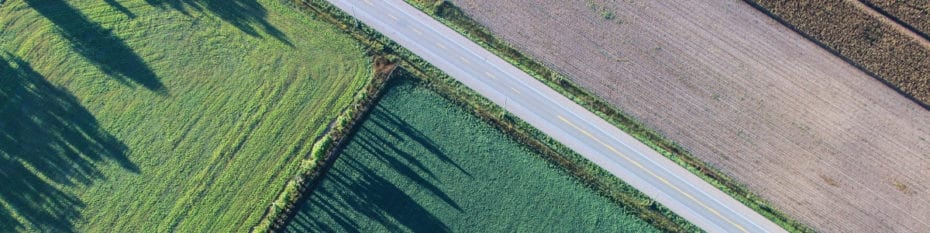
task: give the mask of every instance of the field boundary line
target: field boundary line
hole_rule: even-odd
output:
[[[922,31],[919,30],[910,24],[904,21],[876,5],[864,0],[852,0],[853,4],[857,5],[870,14],[889,24],[908,36],[913,38],[924,47],[930,49],[930,36]]]
[[[313,17],[332,23],[344,32],[355,38],[371,53],[383,55],[401,67],[400,72],[408,72],[417,77],[431,90],[454,102],[459,104],[480,118],[492,124],[510,137],[515,138],[533,150],[542,150],[547,153],[540,153],[546,160],[563,168],[598,193],[609,198],[659,229],[669,232],[700,232],[701,230],[661,205],[581,156],[519,119],[511,115],[482,96],[442,72],[424,60],[395,43],[375,30],[357,21],[326,1],[320,0],[291,0],[290,2]],[[267,214],[261,223],[252,228],[252,232],[264,232],[280,230],[288,217],[285,208],[294,208],[295,198],[282,193],[282,197],[270,206],[268,212],[277,212],[277,214]],[[331,136],[314,145],[315,154],[321,154],[317,148],[334,146]],[[299,175],[294,179],[305,183],[308,176]],[[312,165],[316,165],[316,161],[310,161]],[[442,93],[456,93],[455,95]]]
[[[829,20],[839,20],[829,15],[819,16],[825,18],[820,21],[812,21],[808,23],[803,18],[811,13],[791,8],[784,3],[772,0],[742,0],[752,7],[851,65],[868,75],[874,78],[925,109],[930,111],[930,75],[930,60],[924,59],[930,56],[930,47],[923,46],[918,38],[910,37],[892,25],[884,24],[881,19],[867,12],[843,12],[845,17],[839,25],[833,25]],[[879,38],[875,38],[875,43],[886,37],[898,43],[887,44],[870,44],[867,38],[855,38],[851,39],[837,38],[832,33],[838,29],[833,27],[847,27],[843,29],[862,27],[868,27],[883,33]],[[844,7],[861,8],[856,6],[860,0],[844,0],[840,1],[815,1],[811,4],[836,4],[834,11],[845,11]],[[874,18],[856,18],[856,13],[860,13]],[[822,8],[826,6],[813,6],[809,8]],[[857,44],[868,44],[868,46],[857,46]],[[904,55],[901,50],[910,52]],[[826,28],[833,30],[822,30]]]
[[[331,122],[324,135],[314,142],[306,157],[302,159],[297,173],[279,193],[278,197],[266,210],[258,224],[252,227],[251,232],[272,232],[280,230],[295,213],[297,206],[318,183],[336,158],[339,151],[347,143],[346,137],[352,134],[360,122],[359,120],[364,118],[381,97],[385,86],[390,80],[396,65],[391,60],[390,56],[375,53],[372,57],[372,77],[364,86],[360,92],[356,93],[353,103]]]
[[[494,35],[486,28],[448,1],[438,0],[404,0],[407,2],[491,52],[527,73],[556,91],[572,100],[635,138],[722,191],[790,232],[813,232],[813,230],[772,207],[768,202],[753,194],[743,185],[739,184],[725,174],[701,161],[680,146],[656,132],[647,128],[638,120],[609,104],[601,98],[576,85],[562,74],[551,69],[535,59],[515,49],[510,45]]]

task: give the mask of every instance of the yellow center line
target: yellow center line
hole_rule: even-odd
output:
[[[485,75],[491,78],[496,80],[496,76],[494,75],[489,72],[485,71]]]
[[[717,211],[711,208],[688,193],[685,192],[676,186],[672,185],[669,181],[664,178],[657,175],[650,170],[646,169],[643,165],[620,152],[613,147],[605,143],[592,135],[592,134],[570,122],[560,115],[556,115],[559,119],[587,136],[613,152],[642,170],[643,170],[653,177],[660,180],[663,183],[679,192],[709,211],[718,217],[723,219],[739,229],[743,232],[748,232],[745,228],[739,225],[727,218],[723,216]]]
[[[461,56],[459,57],[461,61],[467,64],[471,64],[465,57]]]

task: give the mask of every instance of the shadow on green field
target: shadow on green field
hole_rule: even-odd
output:
[[[92,21],[63,0],[24,0],[28,5],[57,26],[61,35],[69,41],[74,51],[82,55],[108,75],[117,78],[121,82],[128,85],[133,82],[146,88],[160,93],[165,92],[164,87],[155,74],[141,58],[119,38],[112,34],[111,30],[107,29]]]
[[[43,76],[32,69],[28,63],[8,53],[1,53],[0,58],[0,133],[0,205],[0,233],[13,231],[25,221],[37,227],[44,232],[73,232],[73,222],[80,217],[79,211],[85,205],[72,194],[59,190],[61,186],[90,185],[99,180],[105,179],[98,167],[112,162],[131,172],[138,173],[140,169],[127,158],[125,145],[99,127],[95,118],[70,93],[51,84]],[[15,220],[16,214],[20,220]]]
[[[131,11],[115,0],[104,0],[107,4],[124,14],[131,19],[135,18],[136,16],[135,14],[131,12]]]
[[[21,224],[14,219],[11,214],[7,209],[0,206],[0,232],[14,232],[17,228],[21,226]],[[0,3],[2,3],[2,0],[0,0]],[[4,171],[0,171],[1,174]]]
[[[308,208],[318,209],[317,214],[324,214],[339,226],[332,225],[326,222],[320,221],[319,216],[307,216],[294,222],[304,225],[304,229],[311,229],[326,232],[340,232],[344,231],[357,232],[362,229],[357,221],[344,213],[350,211],[368,217],[367,221],[377,222],[390,232],[412,231],[417,232],[450,232],[449,228],[439,219],[407,194],[408,190],[402,190],[390,181],[376,173],[367,166],[348,155],[342,162],[346,163],[344,167],[335,168],[328,173],[325,182],[330,182],[333,190],[321,189],[316,191],[308,202]],[[336,202],[330,200],[341,200]]]
[[[389,132],[394,136],[396,140],[402,140],[404,139],[395,133],[391,132],[393,130],[398,130],[404,134],[424,148],[444,162],[454,166],[461,172],[472,178],[472,175],[452,160],[449,156],[436,146],[436,143],[421,132],[413,127],[407,122],[389,110],[379,106],[372,113],[377,120],[372,120],[373,123],[382,128],[383,131]],[[394,129],[387,127],[386,124],[395,126]]]
[[[148,4],[161,7],[168,6],[189,16],[188,8],[198,11],[209,11],[226,22],[233,25],[242,31],[254,37],[262,38],[254,25],[256,24],[266,33],[291,47],[294,47],[286,35],[267,21],[267,10],[259,3],[255,0],[145,0]]]
[[[429,208],[448,208],[455,212],[464,213],[464,210],[435,183],[439,180],[428,165],[424,165],[424,158],[435,158],[444,163],[451,166],[468,177],[473,177],[470,173],[450,159],[435,143],[405,121],[381,106],[377,106],[367,117],[352,138],[351,146],[361,150],[344,150],[318,186],[302,205],[297,215],[292,218],[287,231],[357,232],[361,229],[370,229],[372,224],[379,225],[391,232],[407,231],[420,232],[450,232],[450,228],[421,203],[410,196],[409,192],[426,192],[440,202],[431,204]],[[393,182],[412,182],[417,188],[402,188]]]

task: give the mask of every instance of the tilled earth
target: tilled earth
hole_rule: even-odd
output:
[[[807,0],[747,0],[747,2],[757,5],[775,17],[793,26],[798,31],[807,35],[843,57],[869,71],[877,77],[886,81],[908,95],[930,108],[930,46],[930,42],[921,36],[919,31],[912,31],[907,28],[922,25],[905,23],[918,21],[920,14],[915,14],[911,17],[901,17],[893,15],[910,15],[899,10],[904,1],[894,1],[895,3],[883,0],[839,0],[829,1]],[[908,20],[899,25],[891,17]],[[890,13],[888,15],[882,14],[882,10]]]
[[[512,0],[453,0],[456,5],[514,46],[547,64],[689,150],[696,156],[733,177],[786,213],[819,231],[832,232],[930,232],[930,161],[930,112],[873,78],[768,17],[742,1],[730,0],[635,1],[591,0],[550,1]]]

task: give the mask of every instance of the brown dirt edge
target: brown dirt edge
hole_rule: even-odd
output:
[[[510,137],[526,145],[552,164],[564,169],[596,192],[614,201],[623,208],[630,210],[660,230],[667,232],[700,232],[700,229],[622,181],[521,120],[512,116],[496,105],[463,85],[367,26],[357,24],[353,19],[325,1],[307,0],[290,0],[298,7],[311,15],[332,23],[361,42],[370,53],[381,54],[401,67],[390,77],[386,77],[374,95],[361,95],[362,99],[371,100],[362,104],[366,108],[374,105],[380,97],[380,91],[390,85],[388,78],[395,76],[412,78],[419,84],[436,92],[447,99],[501,130]],[[337,120],[338,137],[327,137],[321,140],[314,146],[313,167],[297,175],[293,180],[298,192],[283,192],[282,196],[287,198],[273,204],[268,210],[277,214],[266,214],[264,221],[253,228],[252,232],[273,232],[282,230],[287,221],[294,216],[297,206],[319,183],[325,173],[331,166],[342,145],[343,140],[333,140],[351,134],[357,121],[364,118],[364,111],[356,111],[352,121],[344,120]],[[361,105],[354,105],[357,110]]]
[[[830,1],[791,1],[769,0],[743,0],[748,4],[843,60],[880,81],[889,87],[926,109],[930,111],[930,59],[930,48],[921,45],[917,38],[911,37],[865,12],[861,11],[851,2],[856,0]]]
[[[897,0],[858,0],[861,2],[872,8],[878,12],[922,37],[926,40],[930,40],[930,20],[924,19],[920,18],[930,16],[930,3],[926,3],[922,5],[913,6],[914,2],[905,2],[903,3]]]
[[[746,187],[695,157],[680,146],[654,131],[647,128],[637,120],[617,109],[602,99],[594,95],[573,83],[563,75],[549,68],[532,58],[515,49],[507,43],[495,36],[487,29],[450,2],[441,0],[404,0],[423,11],[524,71],[589,110],[636,138],[701,178],[790,232],[813,232],[813,230],[772,207],[769,203],[749,191]]]
[[[267,219],[273,219],[269,231],[279,231],[294,217],[300,205],[319,184],[322,179],[332,166],[335,160],[346,145],[348,136],[354,133],[359,125],[368,115],[372,107],[376,105],[382,96],[384,90],[393,76],[396,65],[381,55],[375,55],[373,69],[376,79],[365,91],[365,96],[371,97],[356,102],[353,114],[348,114],[348,120],[341,127],[337,127],[330,131],[330,137],[320,142],[319,153],[313,153],[316,164],[309,170],[295,177],[297,191],[284,206],[278,215]]]
[[[326,8],[314,7],[322,3],[318,0],[290,0],[284,2],[316,19],[328,22],[357,40],[366,50],[367,55],[372,57],[372,71],[375,75],[356,96],[353,104],[344,110],[337,119],[330,123],[324,136],[315,141],[306,159],[302,161],[295,175],[279,193],[278,197],[266,210],[258,224],[252,227],[251,232],[275,232],[281,230],[288,220],[294,216],[297,206],[306,196],[330,166],[343,143],[345,135],[350,135],[359,121],[379,99],[384,87],[392,76],[397,66],[397,56],[383,43],[365,35],[342,17],[338,15],[329,14]]]
[[[311,150],[307,153],[307,157],[301,163],[296,174],[279,193],[278,197],[265,211],[262,218],[257,225],[252,227],[251,232],[274,232],[279,230],[296,214],[297,206],[318,183],[320,179],[331,166],[337,155],[346,142],[345,138],[356,130],[357,125],[367,114],[382,96],[384,88],[393,76],[397,66],[396,57],[380,47],[370,41],[359,40],[363,46],[367,48],[367,55],[371,56],[372,62],[371,68],[373,76],[360,92],[356,93],[353,103],[345,109],[341,113],[327,128],[324,134],[314,142]],[[338,19],[321,14],[317,14],[330,23],[338,22]],[[303,7],[297,7],[302,10],[315,12],[313,8]],[[345,26],[339,28],[345,31]]]

